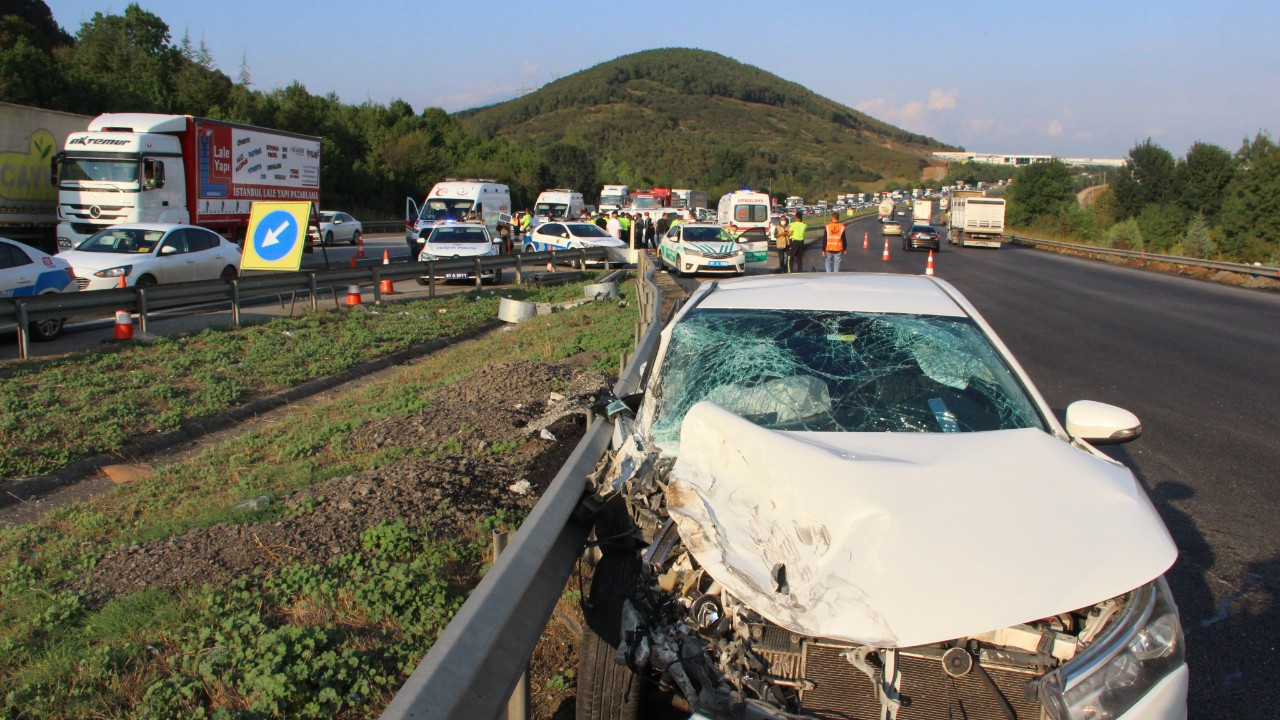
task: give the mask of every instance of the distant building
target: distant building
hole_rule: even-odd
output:
[[[1099,166],[1120,167],[1126,165],[1127,159],[1103,158],[1072,158],[1038,154],[1005,154],[962,152],[933,152],[932,157],[951,162],[970,162],[1003,165],[1021,166],[1058,160],[1069,166]]]

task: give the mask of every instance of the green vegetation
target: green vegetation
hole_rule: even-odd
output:
[[[429,403],[429,393],[501,358],[551,361],[589,352],[601,368],[615,368],[619,353],[630,348],[636,319],[633,288],[623,287],[630,309],[602,302],[530,320],[503,332],[455,345],[385,377],[327,399],[293,409],[288,418],[210,447],[186,462],[159,468],[153,477],[116,488],[109,496],[53,511],[34,523],[0,528],[0,716],[16,718],[359,718],[375,715],[434,640],[484,570],[489,531],[518,524],[520,518],[496,513],[461,534],[435,531],[458,513],[446,503],[412,525],[392,520],[364,531],[359,548],[319,562],[292,562],[266,577],[246,576],[227,584],[174,590],[148,589],[99,601],[86,581],[106,552],[221,524],[261,527],[284,517],[312,513],[324,499],[308,489],[321,482],[380,468],[405,457],[436,457],[443,448],[363,449],[346,439],[362,422],[403,416]],[[262,495],[276,498],[297,492],[291,507],[276,502],[263,514],[230,510],[237,501]]]
[[[322,205],[347,209],[366,219],[399,217],[405,196],[421,196],[445,176],[493,177],[509,184],[516,207],[531,207],[538,192],[549,187],[574,186],[592,201],[603,183],[696,187],[717,194],[746,185],[814,197],[834,193],[854,182],[894,178],[908,182],[918,179],[926,152],[947,146],[876,120],[759,69],[707,51],[667,48],[629,55],[561,79],[519,99],[453,116],[436,107],[417,113],[406,103],[345,105],[333,95],[315,96],[298,83],[264,92],[253,89],[250,69],[242,63],[236,81],[217,69],[208,48],[185,37],[175,44],[163,19],[131,3],[121,15],[97,12],[72,36],[57,26],[45,2],[35,0],[0,10],[0,100],[91,115],[107,112],[169,112],[211,117],[322,137]]]
[[[137,342],[0,368],[0,434],[12,441],[0,445],[0,478],[46,473],[78,458],[119,449],[124,441],[139,435],[177,429],[183,421],[208,416],[248,401],[432,339],[456,337],[495,321],[500,296],[488,291],[384,306],[370,311],[326,311],[239,328],[215,328],[190,336],[162,337],[148,343]],[[502,289],[504,297],[554,303],[580,294],[579,285],[538,290],[516,287]]]
[[[1280,147],[1262,132],[1245,142],[1235,154],[1212,144],[1196,143],[1181,160],[1149,139],[1131,149],[1126,167],[1119,169],[1109,187],[1098,194],[1090,207],[1082,208],[1075,201],[1074,191],[1080,185],[1060,163],[1037,164],[1021,170],[1009,190],[1008,224],[1042,234],[1064,237],[1102,246],[1239,262],[1260,262],[1273,266],[1280,265],[1280,226],[1273,221],[1280,211]]]

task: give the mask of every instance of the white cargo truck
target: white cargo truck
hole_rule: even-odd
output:
[[[1001,198],[992,198],[980,197],[956,197],[952,203],[950,219],[950,243],[965,247],[999,248],[1004,229],[1005,200]]]
[[[921,224],[932,225],[933,201],[926,199],[915,199],[912,206],[913,222],[917,224]]]

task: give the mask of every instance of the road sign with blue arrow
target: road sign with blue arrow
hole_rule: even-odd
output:
[[[241,265],[244,270],[286,270],[295,271],[300,268],[305,236],[309,222],[311,202],[255,202],[251,210],[246,243]]]

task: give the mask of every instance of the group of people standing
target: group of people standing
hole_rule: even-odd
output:
[[[806,245],[805,235],[809,229],[802,212],[797,212],[795,220],[790,222],[785,215],[773,229],[773,239],[778,258],[778,273],[804,272],[803,262]],[[825,234],[822,250],[825,272],[839,272],[841,262],[848,249],[844,239],[845,227],[839,220],[838,214],[832,214],[829,222],[824,227]]]
[[[599,227],[630,246],[655,251],[658,246],[659,239],[667,233],[671,227],[688,222],[695,222],[691,213],[687,219],[668,213],[659,213],[655,220],[649,212],[637,212],[633,214],[620,211],[614,211],[597,214],[593,221]]]

